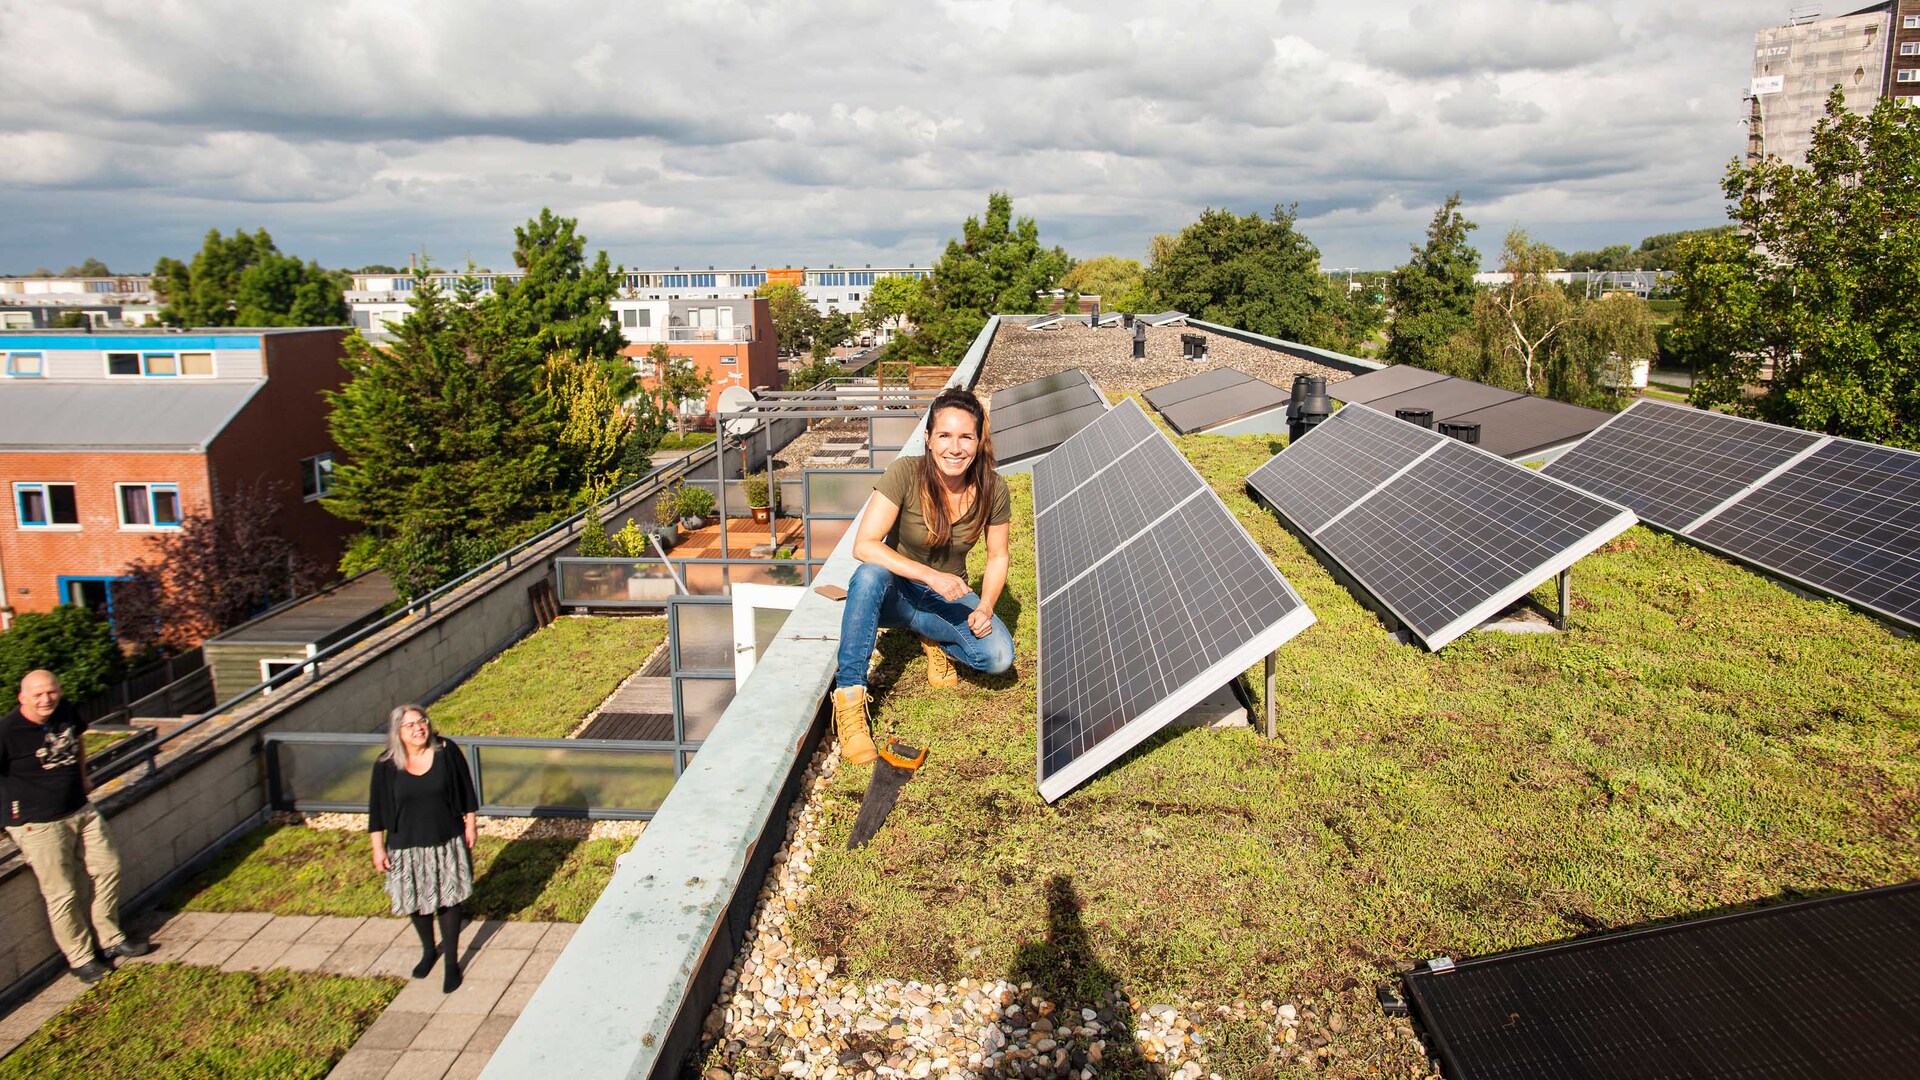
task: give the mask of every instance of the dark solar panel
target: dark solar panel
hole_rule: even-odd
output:
[[[1312,622],[1313,616],[1204,481],[1131,400],[1115,408],[1035,466],[1036,549],[1040,628],[1038,779],[1043,798],[1055,801]]]
[[[992,431],[992,442],[997,464],[1011,464],[1050,451],[1070,438],[1080,430],[1109,411],[1104,402],[1095,402],[1061,413],[1028,422],[1004,432],[997,429]]]
[[[990,397],[989,422],[994,453],[999,464],[1014,463],[1031,456],[1048,452],[1106,412],[1105,401],[1084,371],[1075,369],[999,390]]]
[[[1091,403],[1104,403],[1103,398],[1090,383],[1082,382],[1066,386],[1049,393],[1011,404],[994,406],[989,413],[991,429],[996,432],[1007,430],[1044,417],[1058,414]]]
[[[1834,594],[1913,627],[1920,627],[1920,453],[1835,439],[1688,532],[1688,537],[1822,591]]]
[[[1284,408],[1289,400],[1289,394],[1264,381],[1250,380],[1227,388],[1181,401],[1160,410],[1170,426],[1183,435],[1203,431],[1258,414]]]
[[[1520,393],[1457,378],[1447,378],[1425,384],[1397,394],[1376,398],[1365,404],[1391,417],[1399,409],[1423,409],[1431,411],[1436,422],[1448,419],[1467,412],[1523,397]],[[1337,397],[1334,387],[1328,392]]]
[[[1699,518],[1754,485],[1778,467],[1819,442],[1823,436],[1644,398],[1608,422],[1540,472],[1633,508],[1643,519],[1672,531],[1683,532]]]
[[[1311,534],[1343,510],[1361,499],[1434,446],[1434,434],[1367,409],[1343,409],[1249,475],[1249,485],[1297,527]]]
[[[1079,369],[1071,369],[991,392],[990,398],[990,412],[1034,398],[1053,393],[1071,386],[1089,384],[1090,380],[1086,373]]]
[[[1544,398],[1527,396],[1449,417],[1435,418],[1457,423],[1477,423],[1481,425],[1480,447],[1501,457],[1517,458],[1578,440],[1609,420],[1613,414]]]
[[[1452,440],[1448,441],[1313,536],[1314,540],[1433,650],[1445,646],[1634,523],[1629,511]]]
[[[1396,365],[1330,384],[1329,393],[1334,399],[1346,403],[1366,403],[1447,378],[1450,376],[1407,365]]]
[[[1142,396],[1156,409],[1164,412],[1166,408],[1179,402],[1254,380],[1252,376],[1233,368],[1218,368],[1167,383],[1144,392]]]
[[[1920,1076],[1920,885],[1908,884],[1657,927],[1461,962],[1450,972],[1417,971],[1405,977],[1411,1003],[1432,1041],[1446,1076],[1455,1080],[1571,1080],[1575,1078],[1879,1080]]]
[[[1442,647],[1635,523],[1633,513],[1481,450],[1358,405],[1348,405],[1247,477],[1249,485],[1433,650]]]

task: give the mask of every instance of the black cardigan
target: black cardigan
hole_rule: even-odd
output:
[[[439,846],[464,833],[464,814],[477,813],[478,804],[471,773],[463,753],[451,739],[439,738],[434,766],[428,775],[445,768],[449,774],[444,801],[423,814],[416,808],[402,808],[397,794],[402,772],[400,764],[392,760],[376,760],[370,782],[368,832],[387,832],[386,846],[391,849]]]

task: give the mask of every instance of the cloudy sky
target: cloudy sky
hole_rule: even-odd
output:
[[[1327,267],[1396,265],[1447,192],[1462,190],[1488,260],[1513,225],[1569,250],[1722,221],[1718,178],[1742,146],[1741,108],[1754,30],[1785,17],[1785,0],[1226,0],[1185,5],[1054,0],[454,1],[0,0],[0,273],[102,258],[117,270],[147,270],[159,255],[189,256],[208,228],[268,227],[282,248],[334,267],[398,262],[423,249],[439,262],[507,266],[514,227],[544,205],[580,220],[592,243],[629,267],[927,263],[995,188],[1075,255],[1142,255],[1152,234],[1177,231],[1207,205],[1251,212],[1294,201]]]

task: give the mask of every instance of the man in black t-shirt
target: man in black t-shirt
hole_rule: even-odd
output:
[[[90,789],[82,740],[86,725],[75,708],[63,700],[59,681],[51,671],[30,672],[20,684],[19,707],[0,718],[0,821],[37,877],[55,940],[78,978],[91,983],[107,975],[113,958],[145,955],[152,946],[127,939],[119,924],[119,861],[103,819],[87,800]],[[81,871],[92,884],[91,925],[80,909]],[[106,961],[96,954],[96,931]]]

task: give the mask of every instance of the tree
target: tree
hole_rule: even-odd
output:
[[[179,530],[154,536],[147,554],[133,563],[115,593],[115,622],[121,638],[137,645],[183,651],[252,617],[270,605],[309,593],[325,582],[329,572],[276,531],[275,522],[285,494],[280,485],[257,481],[239,485],[218,498],[214,510],[187,513]]]
[[[557,353],[547,358],[546,393],[559,410],[560,420],[557,442],[564,472],[585,479],[585,493],[600,492],[620,480],[620,451],[634,424],[608,374],[606,366],[594,360]]]
[[[1543,350],[1575,317],[1575,300],[1546,276],[1554,267],[1556,253],[1550,246],[1534,242],[1523,229],[1511,229],[1503,245],[1501,269],[1509,280],[1480,296],[1480,310],[1499,326],[1499,350],[1518,364],[1526,393],[1537,393],[1536,384],[1542,377]]]
[[[46,668],[59,678],[65,696],[82,703],[122,680],[125,673],[125,656],[107,619],[78,605],[61,605],[46,613],[28,612],[17,614],[10,630],[0,636],[0,685],[15,691],[29,672]]]
[[[1473,321],[1476,292],[1474,277],[1479,267],[1480,253],[1468,243],[1468,233],[1478,227],[1460,212],[1461,196],[1455,191],[1436,212],[1428,227],[1426,245],[1412,249],[1412,259],[1391,273],[1386,292],[1393,314],[1391,334],[1383,356],[1390,362],[1432,367],[1450,339]]]
[[[614,372],[628,369],[619,354],[625,343],[609,303],[620,289],[620,270],[610,265],[604,249],[590,264],[585,257],[586,238],[576,231],[577,220],[557,216],[544,207],[538,216],[515,230],[515,265],[525,272],[518,283],[501,286],[486,306],[486,314],[499,322],[501,333],[523,352],[518,362],[536,364],[553,352],[601,360]]]
[[[797,286],[787,282],[766,282],[757,289],[755,295],[767,299],[778,352],[784,355],[797,355],[809,348],[820,321],[820,316],[816,307]]]
[[[101,261],[96,258],[89,257],[77,266],[70,266],[62,273],[62,277],[113,277],[112,271]]]
[[[649,350],[646,376],[653,379],[651,391],[657,403],[655,408],[660,416],[673,416],[673,428],[676,433],[683,431],[684,402],[693,401],[704,403],[712,385],[712,376],[690,357],[672,357],[665,343],[658,343]]]
[[[992,315],[998,313],[1037,313],[1043,310],[1043,294],[1054,287],[1068,266],[1068,256],[1061,248],[1043,249],[1039,244],[1037,223],[1031,218],[1014,218],[1012,198],[1002,191],[990,194],[984,218],[966,218],[959,238],[950,239],[942,257],[933,268],[929,286],[930,296],[913,335],[896,340],[888,349],[888,360],[956,362]]]
[[[860,324],[870,332],[898,331],[917,323],[932,306],[931,279],[896,275],[876,279],[860,315]]]
[[[1652,360],[1656,350],[1654,321],[1647,302],[1628,293],[1618,293],[1591,300],[1573,299],[1575,317],[1548,350],[1544,370],[1546,396],[1576,404],[1603,407],[1617,404],[1617,395],[1625,385],[1626,367],[1634,360]]]
[[[1900,103],[1883,99],[1868,116],[1850,114],[1837,87],[1814,131],[1804,168],[1775,158],[1730,166],[1723,186],[1739,235],[1697,239],[1681,247],[1681,312],[1669,341],[1696,364],[1695,404],[1728,406],[1764,420],[1869,441],[1920,449],[1920,289],[1920,183],[1920,129]]]
[[[831,350],[851,341],[856,331],[856,316],[852,313],[844,313],[834,308],[820,319],[811,344],[810,353],[813,360],[817,362],[831,357]]]
[[[804,365],[792,368],[788,371],[787,388],[794,390],[809,389],[828,379],[839,376],[845,372],[841,363],[831,358],[817,358]]]
[[[1061,278],[1059,286],[1081,296],[1096,295],[1100,297],[1103,309],[1111,311],[1138,311],[1137,307],[1129,306],[1129,301],[1144,299],[1144,268],[1138,260],[1109,255],[1105,255],[1077,263]]]
[[[363,274],[393,274],[401,272],[396,267],[383,264],[366,264],[353,273]]]
[[[154,270],[155,288],[169,301],[159,318],[173,326],[340,326],[350,321],[340,286],[326,270],[280,252],[264,228],[251,235],[240,229],[229,239],[215,229],[210,231],[191,265],[163,256]]]
[[[1290,206],[1276,206],[1269,217],[1208,208],[1159,255],[1145,273],[1144,286],[1156,306],[1182,311],[1205,320],[1315,346],[1342,348],[1353,346],[1347,298],[1318,268],[1319,250],[1295,228],[1296,210]]]

